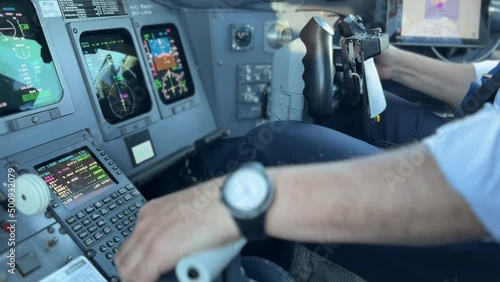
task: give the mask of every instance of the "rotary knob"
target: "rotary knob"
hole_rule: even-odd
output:
[[[33,215],[42,213],[46,210],[50,203],[50,191],[46,183],[38,176],[34,174],[22,174],[17,178],[16,185],[16,206],[18,210],[24,214],[29,215]]]

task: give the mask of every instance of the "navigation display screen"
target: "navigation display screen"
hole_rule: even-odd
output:
[[[180,37],[176,26],[172,24],[165,24],[163,25],[147,26],[142,28],[141,33],[145,50],[147,54],[157,90],[164,104],[169,104],[190,96],[194,95],[194,86]]]
[[[480,45],[484,44],[488,37],[489,25],[489,21],[487,0],[422,0],[418,1],[410,0],[388,0],[388,9],[387,30],[393,43],[415,43],[419,45],[450,46]]]
[[[115,184],[114,180],[109,175],[109,174],[86,148],[82,148],[34,167],[36,171],[54,193],[65,205],[69,209],[73,209],[86,201],[94,197]]]
[[[87,32],[82,33],[80,40],[81,49],[85,58],[85,63],[90,73],[102,113],[106,121],[111,124],[116,124],[150,111],[152,107],[152,103],[148,92],[138,58],[130,33],[124,29],[115,29],[111,30],[106,30]]]
[[[10,1],[0,0],[0,117],[50,105],[59,102],[63,96],[63,91],[44,35],[39,23],[33,4],[28,0],[22,0]]]

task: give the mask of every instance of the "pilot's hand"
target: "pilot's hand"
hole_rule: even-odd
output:
[[[119,249],[115,261],[120,275],[124,281],[154,282],[163,274],[173,269],[180,258],[199,251],[216,248],[235,241],[239,238],[239,231],[230,214],[219,200],[219,192],[222,182],[219,178],[183,191],[151,201],[141,209],[134,231]]]
[[[392,79],[393,72],[395,67],[396,67],[396,55],[397,57],[400,50],[392,45],[381,54],[375,57],[375,62],[378,72],[379,75],[381,79]]]

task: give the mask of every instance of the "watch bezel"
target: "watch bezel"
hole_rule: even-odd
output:
[[[274,184],[262,165],[256,162],[251,162],[243,165],[235,172],[229,175],[225,181],[222,187],[221,194],[221,200],[231,213],[233,217],[242,220],[249,220],[254,219],[265,213],[273,202],[275,194]],[[230,178],[235,177],[236,172],[243,170],[250,170],[258,173],[265,181],[267,185],[268,189],[267,194],[264,200],[258,207],[251,210],[247,210],[243,211],[233,207],[226,197],[226,190],[231,188],[227,185]]]

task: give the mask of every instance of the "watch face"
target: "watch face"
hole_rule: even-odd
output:
[[[265,201],[269,192],[269,185],[263,175],[258,172],[250,170],[240,170],[233,174],[228,180],[226,184],[226,188],[224,191],[224,196],[227,203],[233,208],[239,211],[244,212],[253,211],[261,206]]]

